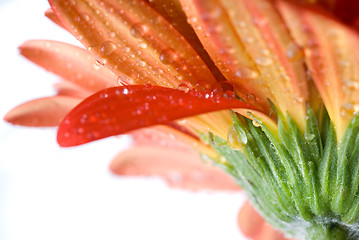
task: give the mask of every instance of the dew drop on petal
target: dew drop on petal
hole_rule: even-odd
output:
[[[170,49],[166,49],[162,51],[161,51],[159,55],[160,61],[164,64],[172,64],[176,61],[178,60],[178,56],[175,52]]]
[[[349,118],[353,117],[354,108],[353,104],[352,104],[348,102],[343,104],[342,105],[340,109],[340,113],[341,117],[345,118]]]
[[[181,83],[178,85],[178,89],[185,92],[186,94],[190,89],[190,87],[185,83]]]
[[[139,23],[135,23],[137,24],[132,25],[130,32],[132,36],[136,37],[137,38],[141,38],[145,36],[149,29],[146,25]]]
[[[260,56],[262,57],[257,57],[255,61],[258,65],[264,66],[268,66],[272,64],[272,59],[268,57],[266,57]]]
[[[117,79],[118,84],[121,85],[130,85],[134,84],[134,81],[129,77],[128,76],[123,74],[124,75],[119,75]]]
[[[143,43],[139,43],[138,46],[139,48],[144,49],[147,47],[147,44],[142,42]]]
[[[259,76],[258,72],[253,70],[249,68],[240,68],[242,69],[238,69],[235,73],[235,76],[243,79],[253,79],[259,77]]]
[[[101,54],[104,55],[108,55],[112,53],[116,48],[116,45],[110,41],[108,41],[104,42],[101,46],[100,51],[101,49]]]
[[[145,67],[146,66],[146,62],[145,62],[141,60],[137,62],[136,65],[141,67]]]
[[[255,119],[253,119],[252,122],[253,126],[258,127],[260,127],[262,124],[259,120]]]
[[[287,47],[286,51],[286,55],[291,61],[295,61],[301,58],[303,58],[303,56],[304,56],[302,51],[296,44],[292,42],[293,43],[290,43]]]
[[[312,141],[315,137],[315,135],[314,134],[306,133],[305,135],[305,139],[308,141]]]
[[[245,148],[246,144],[242,141],[240,136],[238,132],[235,130],[233,126],[229,129],[227,136],[227,140],[228,144],[232,149],[241,151],[242,150]]]

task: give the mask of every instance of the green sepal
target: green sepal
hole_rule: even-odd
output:
[[[277,111],[278,132],[275,132],[259,121],[254,124],[251,120],[232,112],[233,128],[244,145],[243,149],[232,149],[227,141],[211,134],[208,137],[210,145],[222,156],[226,159],[225,168],[236,180],[246,192],[250,200],[269,223],[291,235],[308,239],[327,239],[319,236],[325,236],[329,239],[352,239],[358,233],[359,218],[359,117],[355,116],[348,126],[341,140],[337,139],[334,125],[330,120],[328,114],[322,110],[315,114],[308,106],[306,122],[306,128],[303,133],[289,115],[285,116]]]

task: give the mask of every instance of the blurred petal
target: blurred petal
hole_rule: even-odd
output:
[[[304,48],[306,61],[312,77],[329,114],[331,119],[335,125],[339,141],[346,127],[349,122],[359,110],[359,51],[355,50],[359,48],[359,38],[358,33],[352,30],[320,12],[315,12],[308,9],[300,8],[296,5],[287,3],[283,1],[279,1],[278,6],[294,37],[299,44]]]
[[[74,109],[69,114],[59,126],[58,137],[58,143],[62,146],[73,146],[85,143],[99,139],[120,134],[140,128],[163,123],[203,113],[233,108],[251,108],[249,105],[235,98],[229,98],[210,92],[200,92],[193,90],[186,92],[179,90],[154,86],[132,85],[106,89],[95,94],[86,99]]]
[[[62,23],[55,14],[51,8],[45,11],[45,16],[51,20],[53,22],[59,26],[65,29],[64,25]]]
[[[257,101],[259,105],[269,108],[268,98],[284,113],[288,112],[296,121],[303,130],[305,126],[307,91],[307,83],[302,52],[292,39],[283,22],[270,2],[262,0],[258,1],[246,0],[242,1],[222,0],[213,0],[209,1],[199,0],[180,0],[189,20],[207,51],[228,81],[232,82],[242,98],[251,103]]]
[[[105,68],[96,64],[94,57],[85,50],[71,45],[59,42],[44,40],[31,40],[26,42],[19,47],[21,54],[31,61],[51,72],[56,74],[72,82],[81,86],[86,89],[93,91],[98,91],[102,89],[117,85],[116,77],[114,76],[112,72]]]
[[[138,146],[143,145],[149,146],[151,145],[164,148],[168,148],[175,149],[179,151],[182,150],[186,151],[190,148],[195,150],[212,158],[215,159],[219,158],[218,154],[210,147],[206,145],[198,138],[190,133],[184,132],[173,128],[166,125],[158,125],[133,131],[130,133],[134,141],[134,144]]]
[[[55,13],[69,31],[86,47],[98,57],[98,61],[101,62],[119,76],[119,80],[125,84],[149,84],[170,87],[176,87],[184,82],[192,87],[208,88],[216,82],[214,77],[200,57],[180,33],[176,31],[174,27],[145,2],[128,0],[117,2],[106,0],[69,1],[49,0]]]
[[[55,96],[53,97],[47,97],[34,100],[25,103],[16,107],[7,113],[4,120],[13,124],[27,126],[33,126],[37,127],[48,126],[57,126],[65,116],[74,107],[81,101],[81,99],[72,97],[62,96]]]
[[[173,148],[155,147],[152,145],[148,146],[135,147],[119,154],[112,162],[110,166],[111,171],[118,175],[133,176],[159,176],[165,179],[170,186],[184,188],[192,190],[200,190],[204,189],[217,190],[241,190],[230,176],[213,166],[204,163],[201,159],[198,153],[194,152],[189,149],[186,150]]]
[[[54,85],[54,87],[57,93],[57,95],[68,96],[76,97],[84,99],[85,98],[91,95],[94,92],[85,89],[71,82],[64,80],[60,81],[62,82],[56,82]]]
[[[254,240],[284,240],[286,239],[281,232],[274,229],[262,218],[247,200],[240,210],[237,217],[238,223],[239,228],[244,235],[248,238]]]

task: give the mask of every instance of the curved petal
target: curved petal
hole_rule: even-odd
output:
[[[59,19],[55,14],[51,8],[47,9],[45,12],[45,16],[53,22],[59,26],[65,29],[66,29],[65,27]]]
[[[65,116],[74,107],[81,101],[81,99],[72,97],[64,96],[55,96],[53,97],[47,97],[34,100],[25,103],[16,107],[7,113],[4,120],[13,124],[27,126],[33,126],[37,127],[48,126],[57,126]]]
[[[57,93],[57,95],[64,96],[70,96],[79,98],[83,99],[91,95],[94,92],[85,89],[71,82],[64,80],[60,81],[62,82],[56,82],[54,85],[54,87]]]
[[[160,126],[155,126],[141,129],[133,131],[130,133],[136,146],[144,145],[149,146],[151,145],[164,148],[168,148],[175,149],[179,151],[182,150],[186,151],[190,148],[195,150],[213,159],[218,159],[219,157],[217,153],[210,147],[202,142],[199,138],[195,136],[191,133],[184,132],[165,125],[158,125]]]
[[[346,127],[349,122],[359,110],[359,52],[355,49],[359,49],[359,37],[358,33],[336,21],[336,20],[320,12],[302,8],[284,1],[278,1],[278,7],[282,14],[296,41],[304,48],[306,62],[313,78],[315,84],[330,116],[335,125],[339,142]]]
[[[237,191],[240,190],[239,186],[235,183],[233,179],[219,169],[203,162],[200,157],[199,154],[189,149],[181,149],[150,146],[135,147],[121,153],[115,157],[110,166],[111,171],[117,175],[130,176],[159,176],[166,180],[169,185],[173,187],[177,187],[192,190],[200,190],[204,189],[213,190]]]
[[[59,127],[57,138],[58,142],[61,146],[74,146],[110,136],[121,134],[135,129],[163,123],[198,114],[232,108],[252,108],[251,106],[235,98],[229,98],[210,92],[200,92],[193,90],[186,92],[180,90],[153,86],[132,85],[112,88],[101,91],[93,95],[86,99],[74,109],[65,118]]]
[[[31,40],[22,44],[19,48],[21,54],[31,61],[51,72],[64,78],[91,91],[96,91],[117,85],[117,78],[112,72],[105,68],[96,64],[95,58],[85,50],[71,45],[55,41],[43,40]]]
[[[242,99],[254,102],[268,110],[270,108],[267,98],[271,100],[280,111],[288,113],[294,118],[301,129],[305,130],[306,102],[308,98],[306,77],[302,52],[291,37],[279,15],[270,1],[262,0],[257,1],[247,0],[240,1],[230,0],[212,0],[208,1],[198,0],[180,0],[189,20],[204,46],[225,77],[234,84]]]
[[[97,56],[98,60],[114,72],[124,84],[149,84],[170,87],[176,87],[184,82],[188,83],[191,87],[208,88],[217,81],[203,61],[181,34],[167,21],[144,1],[134,1],[130,0],[120,1],[101,0],[72,1],[50,0],[50,4],[55,13],[69,31],[89,50]]]
[[[240,210],[237,217],[238,224],[239,228],[244,235],[248,238],[254,240],[286,240],[286,239],[281,232],[274,229],[262,218],[248,201],[246,201]]]

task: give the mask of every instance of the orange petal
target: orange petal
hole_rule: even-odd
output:
[[[304,130],[306,109],[305,103],[308,97],[307,93],[306,76],[303,61],[302,52],[291,38],[283,22],[270,2],[263,0],[258,1],[246,0],[241,1],[229,0],[213,0],[209,1],[193,0],[180,0],[189,20],[207,51],[228,81],[232,82],[243,99],[249,101],[256,101],[267,109],[269,108],[268,98],[284,113],[288,112]]]
[[[117,85],[116,78],[110,70],[96,64],[94,57],[85,50],[71,45],[55,41],[41,40],[31,40],[26,42],[19,47],[20,53],[31,61],[46,69],[46,70],[56,74],[82,87],[91,91],[97,91],[109,87]]]
[[[48,8],[45,12],[45,16],[51,20],[53,22],[59,26],[65,29],[64,25],[62,23],[55,14],[51,8],[49,10]]]
[[[206,89],[217,81],[202,60],[180,33],[176,31],[174,27],[145,2],[125,0],[120,2],[105,0],[70,1],[50,0],[50,4],[55,13],[69,31],[97,56],[98,60],[119,76],[119,80],[126,84],[144,84],[149,83],[169,87],[176,87],[184,82],[193,87],[198,86]]]
[[[182,9],[182,7],[179,0],[170,0],[172,1],[164,0],[158,0],[154,1],[148,1],[151,6],[157,11],[179,31],[191,45],[194,49],[201,57],[213,74],[218,81],[227,81],[222,74],[216,66],[204,48],[194,31],[190,24],[188,23],[187,18],[185,14]]]
[[[349,122],[359,110],[359,53],[357,50],[359,47],[359,34],[345,26],[320,12],[316,12],[287,3],[283,1],[279,1],[278,6],[294,37],[299,44],[304,48],[306,61],[312,77],[329,114],[331,119],[335,125],[339,141],[346,127]]]
[[[216,167],[206,164],[202,161],[198,153],[194,152],[189,149],[187,151],[160,147],[148,146],[142,146],[140,147],[136,147],[121,153],[113,160],[110,166],[111,171],[118,175],[131,176],[159,176],[165,179],[170,186],[184,188],[192,190],[210,189],[211,190],[238,190],[240,189],[233,179]]]
[[[25,103],[16,107],[6,114],[4,120],[13,124],[27,126],[33,126],[37,127],[44,126],[57,126],[61,121],[66,114],[82,100],[77,98],[72,97],[62,96],[55,96],[53,97],[47,97],[34,100]]]

